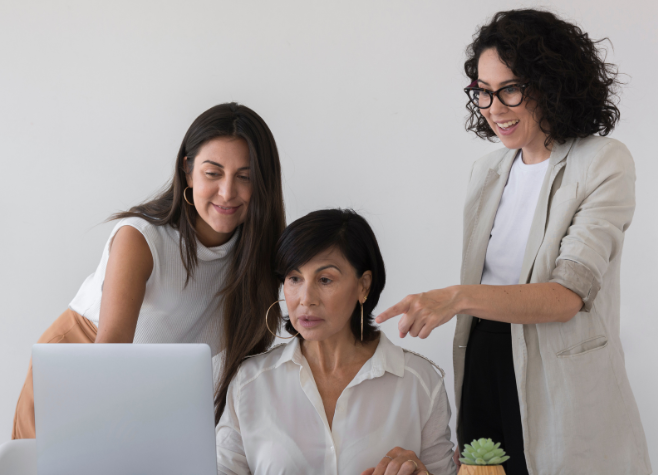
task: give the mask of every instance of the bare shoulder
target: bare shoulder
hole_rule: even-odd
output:
[[[118,229],[113,238],[110,245],[113,249],[115,242],[122,243],[119,245],[132,245],[139,246],[143,248],[146,247],[148,250],[148,244],[144,236],[141,231],[132,226],[124,225]]]
[[[142,232],[131,226],[127,225],[119,228],[113,237],[110,243],[110,261],[124,265],[133,272],[137,272],[150,277],[153,267],[153,257],[148,243]]]

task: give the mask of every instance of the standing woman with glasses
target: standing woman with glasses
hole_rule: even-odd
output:
[[[620,264],[625,231],[631,223],[635,206],[635,167],[630,153],[624,144],[607,137],[621,117],[614,100],[618,83],[616,68],[603,60],[603,53],[582,29],[543,10],[517,10],[497,13],[490,22],[479,29],[467,50],[465,72],[470,80],[467,129],[482,138],[500,140],[505,147],[478,160],[472,168],[465,205],[461,285],[410,295],[380,315],[378,323],[403,313],[398,325],[401,336],[408,334],[422,338],[457,315],[454,353],[458,445],[483,437],[498,440],[511,458],[506,464],[507,474],[647,474],[651,472],[645,437],[625,368],[620,336]]]
[[[154,199],[113,216],[118,221],[109,238],[96,271],[86,279],[67,309],[41,336],[39,343],[207,343],[214,357],[222,352],[224,373],[232,377],[245,356],[265,351],[275,339],[267,330],[261,317],[272,301],[278,299],[278,283],[271,266],[275,244],[285,225],[280,163],[276,144],[268,126],[253,110],[235,103],[226,103],[211,108],[199,116],[188,129],[178,153],[172,180],[162,193]],[[16,408],[12,438],[35,438],[35,428],[31,366]],[[270,312],[271,322],[278,323],[281,316],[278,307]]]

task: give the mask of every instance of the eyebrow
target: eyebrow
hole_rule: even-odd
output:
[[[342,274],[342,271],[336,266],[331,264],[318,268],[316,271],[317,274],[323,270],[330,268],[334,268],[339,271],[338,272]]]
[[[223,169],[224,167],[224,166],[216,162],[210,160],[206,160],[202,163],[209,163]],[[237,170],[239,171],[248,170],[251,168],[248,166],[246,167],[242,167]]]
[[[338,272],[342,274],[342,271],[336,265],[330,264],[319,268],[314,272],[317,273],[318,273],[322,271],[323,270],[330,268],[334,268],[339,271]],[[291,269],[291,272],[296,272],[301,273],[300,269],[298,267],[294,267],[296,268]]]
[[[511,83],[517,83],[521,80],[517,79],[511,79],[502,82],[499,84],[503,85]],[[477,81],[484,84],[488,86],[490,86],[490,84],[483,80],[479,79]]]

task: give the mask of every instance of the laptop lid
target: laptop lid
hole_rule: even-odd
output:
[[[179,475],[184,474],[217,475],[211,354],[208,346],[201,344],[35,344],[32,352],[38,475],[94,475],[138,474]]]

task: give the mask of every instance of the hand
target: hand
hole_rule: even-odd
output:
[[[459,285],[418,294],[409,295],[397,304],[377,316],[376,322],[381,323],[397,315],[404,314],[398,324],[400,337],[404,338],[408,333],[413,337],[427,338],[433,329],[447,322],[460,312],[456,302],[459,294]]]
[[[430,475],[426,468],[413,451],[407,450],[397,447],[390,451],[379,463],[376,467],[364,471],[361,475]]]
[[[457,468],[457,470],[459,470],[461,466],[461,463],[459,459],[460,457],[459,446],[457,445],[456,449],[453,454],[453,460]]]

